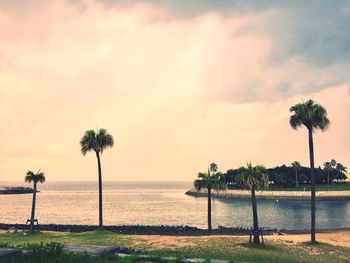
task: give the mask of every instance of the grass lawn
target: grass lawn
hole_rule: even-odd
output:
[[[341,191],[350,190],[350,183],[337,183],[339,184],[327,185],[316,185],[316,191]],[[310,185],[301,185],[297,187],[287,187],[276,185],[269,185],[269,187],[265,190],[272,191],[310,191]],[[234,186],[230,185],[232,186],[229,186],[229,189],[238,189],[240,190],[241,188]]]
[[[350,190],[350,183],[340,183],[342,184],[324,185],[316,185],[316,191],[339,191]],[[285,187],[270,185],[267,190],[276,191],[310,191],[310,185],[301,185],[298,187]]]
[[[105,231],[91,231],[93,232],[77,233],[37,232],[32,234],[14,233],[4,233],[0,234],[0,243],[9,246],[24,246],[28,244],[35,244],[55,242],[59,243],[82,244],[89,244],[113,246],[128,246],[141,249],[147,253],[156,256],[176,256],[180,258],[187,257],[211,259],[225,259],[237,262],[321,262],[329,263],[336,262],[350,262],[350,248],[328,245],[330,244],[320,243],[316,245],[311,245],[307,243],[279,242],[274,242],[270,241],[263,246],[248,246],[246,237],[223,236],[213,237],[180,237],[162,236],[158,237],[144,236],[133,236],[121,235]],[[112,260],[102,262],[117,262]]]

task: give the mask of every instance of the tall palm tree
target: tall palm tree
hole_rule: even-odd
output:
[[[80,141],[81,149],[81,153],[85,156],[87,152],[91,151],[95,152],[97,158],[98,168],[99,193],[99,226],[102,227],[103,225],[103,220],[102,197],[102,178],[101,163],[100,156],[105,149],[113,147],[114,143],[113,135],[108,134],[106,129],[100,129],[95,132],[94,130],[89,130],[84,133],[84,135]]]
[[[266,170],[265,166],[259,165],[253,167],[251,163],[247,163],[247,167],[241,167],[237,176],[237,182],[240,187],[251,190],[252,211],[253,213],[253,244],[260,244],[259,231],[258,219],[257,206],[255,191],[268,186],[269,180]]]
[[[212,230],[211,215],[211,198],[212,190],[216,190],[217,191],[226,189],[226,183],[224,175],[220,172],[217,172],[217,166],[211,166],[214,164],[210,164],[210,170],[209,168],[207,173],[198,173],[197,177],[199,178],[194,181],[194,186],[198,192],[199,191],[205,188],[207,189],[208,197],[208,208],[207,213],[208,213],[207,217],[208,225],[208,232],[210,235]]]
[[[290,124],[293,129],[297,129],[301,126],[305,126],[308,130],[309,146],[310,164],[311,174],[311,242],[314,243],[316,242],[316,234],[315,230],[316,218],[316,206],[315,183],[314,155],[313,138],[313,132],[319,129],[322,131],[326,130],[329,127],[330,123],[329,119],[327,117],[327,113],[326,109],[322,106],[316,103],[312,100],[309,100],[303,103],[299,103],[291,107],[289,111],[293,114],[290,117]]]
[[[32,206],[30,224],[30,232],[32,232],[34,228],[35,212],[36,202],[37,184],[45,182],[45,174],[39,170],[37,173],[30,171],[27,172],[25,178],[25,182],[32,183],[33,181],[33,193]]]
[[[291,164],[294,171],[295,171],[295,175],[296,187],[298,187],[298,173],[301,167],[300,163],[297,161],[295,161]]]

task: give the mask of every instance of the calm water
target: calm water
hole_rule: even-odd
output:
[[[104,186],[104,224],[109,225],[186,225],[206,228],[206,211],[207,207],[206,198],[194,198],[184,194],[192,185],[187,183],[112,183],[106,182]],[[98,224],[98,202],[97,183],[52,183],[48,182],[38,188],[42,191],[37,196],[37,217],[40,223],[75,224]],[[264,200],[258,202],[259,221],[262,227],[285,229],[301,229],[309,227],[310,207],[309,202],[301,201],[280,201]],[[213,200],[213,225],[250,227],[252,223],[251,206],[250,200]],[[317,205],[317,228],[333,228],[350,227],[350,201],[319,201]],[[0,223],[25,223],[30,214],[32,195],[0,195]],[[21,185],[18,183],[0,182],[0,186]]]

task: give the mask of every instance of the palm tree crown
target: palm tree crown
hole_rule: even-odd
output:
[[[84,156],[89,151],[101,152],[101,153],[107,148],[112,148],[114,144],[114,140],[112,135],[108,134],[106,129],[100,129],[95,132],[94,130],[89,130],[85,132],[80,142],[82,155],[83,154]]]
[[[217,172],[218,168],[217,164],[213,163],[211,163],[210,166],[210,171],[213,172]]]
[[[299,171],[301,166],[300,162],[296,161],[295,161],[291,164],[294,170],[295,171]]]
[[[324,169],[326,172],[330,172],[334,169],[333,168],[330,162],[324,162],[323,167],[324,165]]]
[[[299,103],[291,107],[289,111],[293,113],[290,118],[290,124],[293,129],[296,129],[302,125],[306,126],[309,130],[318,129],[323,131],[329,127],[330,123],[329,119],[327,117],[327,113],[326,109],[322,106],[316,103],[310,99],[303,103]]]
[[[253,189],[257,189],[264,188],[268,186],[269,180],[268,176],[266,173],[266,169],[264,166],[260,165],[253,167],[251,163],[247,163],[247,167],[242,167],[239,169],[239,173],[237,176],[237,182],[242,188]]]
[[[37,173],[31,172],[33,171],[29,171],[26,173],[25,180],[25,181],[29,183],[33,182],[34,184],[41,183],[45,182],[45,174],[39,170]]]
[[[198,173],[198,179],[194,181],[194,185],[197,191],[199,191],[204,188],[216,190],[222,190],[226,189],[226,184],[224,176],[221,172],[210,174],[209,168],[207,173]]]

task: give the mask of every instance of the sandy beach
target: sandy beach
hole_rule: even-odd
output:
[[[205,236],[180,236],[158,235],[125,235],[133,240],[133,245],[140,247],[145,245],[149,246],[153,248],[162,249],[181,248],[195,246],[200,242],[205,240],[212,239],[216,239],[218,238],[223,239],[247,241],[250,237],[246,236],[219,235]],[[317,241],[337,246],[347,247],[350,248],[350,230],[338,230],[325,233],[317,233]],[[310,234],[276,234],[274,235],[263,236],[265,240],[275,243],[280,243],[290,245],[297,245],[301,244],[310,240]],[[0,230],[0,234],[6,233],[9,231],[4,230]],[[51,232],[54,233],[63,234],[60,232]]]
[[[214,235],[210,236],[176,236],[154,235],[143,235],[141,236],[131,236],[134,242],[133,243],[137,246],[147,245],[153,248],[161,249],[182,248],[196,246],[199,242],[210,239],[218,239],[216,238],[224,239],[240,241],[244,242],[250,238],[247,236],[221,236],[223,235],[218,236]],[[321,233],[317,234],[317,240],[320,242],[327,243],[332,245],[346,247],[350,248],[350,230],[340,230],[327,233]],[[286,244],[289,245],[298,245],[302,243],[307,242],[311,239],[309,234],[293,234],[279,235],[275,235],[265,236],[264,239],[269,242]]]

